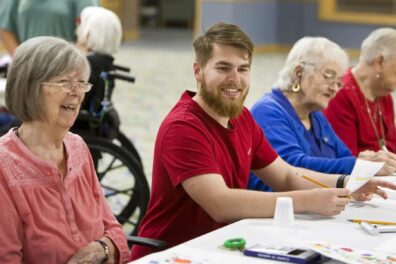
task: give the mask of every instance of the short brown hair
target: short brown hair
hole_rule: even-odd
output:
[[[5,96],[6,105],[11,114],[24,121],[41,120],[44,116],[44,107],[42,104],[42,82],[45,82],[55,77],[70,73],[78,69],[83,75],[85,79],[89,79],[90,67],[85,55],[74,45],[65,41],[65,40],[53,37],[36,37],[23,42],[17,49],[7,77]]]
[[[248,53],[249,65],[252,61],[252,57],[254,46],[250,39],[238,26],[221,22],[212,26],[202,35],[195,40],[193,44],[195,51],[196,56],[196,60],[198,64],[202,66],[206,65],[207,61],[211,58],[213,50],[213,43],[216,43],[225,45],[229,45],[242,50],[246,51]]]

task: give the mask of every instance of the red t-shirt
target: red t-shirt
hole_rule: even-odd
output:
[[[337,134],[344,142],[355,156],[360,152],[366,150],[378,151],[380,148],[376,134],[372,124],[373,121],[376,127],[378,135],[381,139],[383,134],[380,121],[378,114],[378,106],[381,109],[383,117],[383,125],[385,133],[386,146],[389,151],[396,152],[396,130],[394,122],[394,116],[393,101],[391,95],[378,98],[378,102],[367,100],[369,106],[371,110],[372,120],[370,120],[366,105],[364,96],[350,69],[349,69],[343,78],[344,86],[330,102],[328,107],[324,113]]]
[[[199,175],[213,173],[221,175],[229,188],[246,189],[250,170],[262,168],[270,164],[277,158],[277,154],[265,138],[261,129],[254,121],[249,111],[245,108],[240,116],[230,121],[231,129],[224,128],[207,114],[192,98],[196,94],[187,90],[160,126],[155,145],[151,196],[147,212],[139,228],[139,236],[161,239],[167,242],[170,247],[176,245],[214,230],[225,225],[215,221],[186,193],[181,184],[184,180]],[[147,247],[133,246],[131,258],[136,259],[154,251]]]

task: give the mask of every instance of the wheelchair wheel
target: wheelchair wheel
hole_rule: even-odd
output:
[[[141,166],[143,170],[143,164],[140,156],[137,150],[133,144],[128,138],[126,135],[124,135],[120,130],[115,140],[117,143],[117,145],[119,145],[129,151],[131,155],[135,158],[137,162],[141,165]]]
[[[83,137],[91,152],[97,175],[101,184],[104,194],[114,214],[119,222],[123,225],[123,229],[126,234],[136,235],[138,225],[146,211],[149,198],[149,187],[141,166],[131,154],[124,149],[108,140],[103,138],[92,136]]]

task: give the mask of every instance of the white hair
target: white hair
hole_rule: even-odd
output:
[[[382,56],[386,59],[396,57],[396,30],[392,28],[380,28],[373,31],[366,37],[362,43],[361,47],[360,62],[364,62],[369,63],[373,61],[376,57]]]
[[[325,64],[331,62],[337,63],[344,72],[347,69],[349,62],[348,56],[344,50],[337,44],[324,37],[303,37],[294,44],[288,55],[284,66],[278,74],[278,78],[274,84],[274,86],[282,90],[287,90],[292,84],[291,76],[296,66],[304,63],[315,64]]]
[[[91,6],[83,9],[80,16],[81,23],[77,30],[78,37],[85,43],[88,49],[92,51],[111,55],[115,54],[118,50],[121,42],[122,36],[122,28],[121,23],[117,15],[113,12],[109,10],[102,7]]]

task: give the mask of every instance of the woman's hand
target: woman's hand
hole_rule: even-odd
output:
[[[84,263],[95,264],[102,264],[106,257],[103,248],[98,242],[92,241],[85,247],[80,249],[71,257],[67,263],[68,264],[80,264]]]
[[[97,264],[103,263],[106,258],[105,252],[103,246],[98,242],[92,241],[85,247],[78,250],[69,260],[66,264],[78,264],[82,263]],[[117,252],[114,243],[108,238],[104,236],[99,239],[106,243],[109,248],[109,260],[106,261],[107,264],[117,263],[118,259],[118,250]]]
[[[388,152],[381,150],[377,152],[370,151],[366,151],[359,153],[358,159],[359,158],[366,160],[378,162],[385,162],[384,166],[381,169],[376,175],[382,176],[386,176],[390,175],[396,171],[396,154],[392,153],[393,152]]]
[[[378,187],[381,187],[387,188],[391,189],[396,190],[396,184],[387,181],[376,179],[374,178],[365,183],[365,184],[353,193],[352,192],[352,196],[355,200],[360,201],[366,201],[372,199],[374,194],[378,195],[384,198],[386,200],[388,196],[387,193],[382,189]]]
[[[312,196],[305,202],[309,206],[308,210],[312,212],[327,216],[338,215],[344,210],[350,199],[347,197],[350,195],[350,191],[346,189],[334,188],[323,188],[319,189],[312,189]]]
[[[358,154],[358,158],[366,160],[369,160],[376,155],[376,152],[374,151],[368,150],[364,150],[366,151],[363,151]]]

